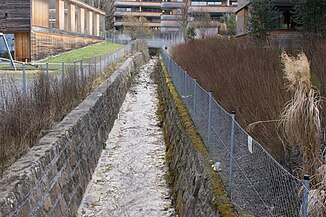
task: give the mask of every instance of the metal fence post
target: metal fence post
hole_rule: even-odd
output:
[[[96,57],[94,57],[94,61],[95,71],[94,69],[96,75]]]
[[[207,139],[207,145],[209,148],[210,144],[211,130],[211,116],[212,104],[211,106],[212,102],[212,95],[211,90],[208,94],[208,129],[207,134],[208,132]]]
[[[168,67],[169,65],[168,70],[168,72],[170,76],[172,79],[173,82],[173,77],[172,64],[171,59],[168,55],[169,54],[165,54],[167,55],[168,62],[169,62]]]
[[[309,179],[310,179],[309,175],[305,174],[304,176],[303,185],[304,188],[303,193],[302,210],[302,217],[308,217],[308,204],[309,188]]]
[[[109,54],[105,54],[104,57],[104,68],[106,68],[108,64],[107,63],[107,55]]]
[[[74,75],[76,75],[76,62],[74,60]]]
[[[49,82],[49,74],[48,61],[46,64],[46,81]]]
[[[181,70],[179,65],[177,65],[177,71],[176,69],[177,73],[177,82],[176,80],[175,85],[177,89],[177,90],[181,95],[182,93],[182,87],[181,89],[182,81],[181,77],[182,75]]]
[[[235,113],[236,112],[232,111],[231,116],[231,126],[230,149],[230,157],[229,174],[229,190],[231,198],[232,200],[232,180],[233,160],[234,141],[234,133],[235,117]]]
[[[184,88],[183,89],[185,97],[186,95],[186,88],[187,90],[186,81],[186,74],[188,73],[181,68],[184,76]]]
[[[88,76],[91,77],[91,61],[92,60],[88,59]]]
[[[22,65],[23,69],[22,82],[22,91],[24,95],[25,95],[27,91],[25,90],[27,89],[26,84],[26,67],[24,62]]]
[[[83,62],[84,61],[80,60],[80,72],[81,80],[83,80]]]
[[[197,81],[195,77],[194,80],[194,84],[193,99],[193,111],[195,115],[196,113],[196,91]]]
[[[62,70],[61,68],[62,72],[62,73],[61,77],[63,83],[64,80],[64,75],[65,77],[64,72],[65,74],[64,66],[64,62],[62,62],[61,64],[62,66]]]
[[[99,71],[101,74],[102,67],[101,69],[102,65],[102,62],[101,64],[102,60],[102,56],[100,54],[99,59],[100,57],[99,62],[100,66],[99,67]]]

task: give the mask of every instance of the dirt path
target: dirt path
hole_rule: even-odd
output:
[[[153,70],[155,60],[151,60],[149,63],[143,66],[136,84],[130,90],[120,110],[119,117],[116,121],[107,141],[107,147],[103,151],[96,170],[83,198],[83,200],[78,212],[78,216],[146,216],[154,217],[157,216],[174,216],[174,210],[171,205],[171,200],[169,190],[165,178],[167,171],[165,164],[165,146],[161,129],[158,126],[158,119],[155,113],[157,108],[158,101],[156,97],[156,86],[150,78],[150,74]]]

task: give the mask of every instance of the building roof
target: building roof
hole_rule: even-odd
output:
[[[241,6],[236,9],[235,13],[237,13],[247,7],[249,7],[247,6],[251,4],[251,3],[249,0],[248,2]]]
[[[273,3],[274,1],[275,6],[282,7],[289,7],[293,6],[293,4],[291,0],[272,0]],[[238,7],[235,12],[236,13],[240,12],[242,10],[247,7],[251,4],[251,1],[247,0],[248,1],[244,4]]]

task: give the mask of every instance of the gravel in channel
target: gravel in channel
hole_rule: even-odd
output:
[[[130,89],[120,110],[118,119],[117,119],[106,143],[106,147],[103,151],[96,169],[84,195],[83,199],[78,211],[78,216],[158,216],[175,216],[175,211],[171,204],[172,204],[170,193],[165,177],[167,173],[167,168],[165,164],[165,147],[162,130],[158,125],[159,121],[156,113],[158,102],[156,90],[156,86],[150,76],[153,70],[156,60],[152,59],[145,65],[141,69],[135,85]]]

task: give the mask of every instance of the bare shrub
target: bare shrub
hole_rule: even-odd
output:
[[[2,173],[7,166],[11,164],[36,143],[38,139],[42,136],[83,100],[91,90],[94,76],[86,77],[81,78],[73,68],[68,68],[65,79],[61,80],[54,76],[47,77],[44,73],[40,73],[29,86],[27,93],[23,95],[18,81],[12,77],[9,79],[0,79],[0,143],[0,173]]]

